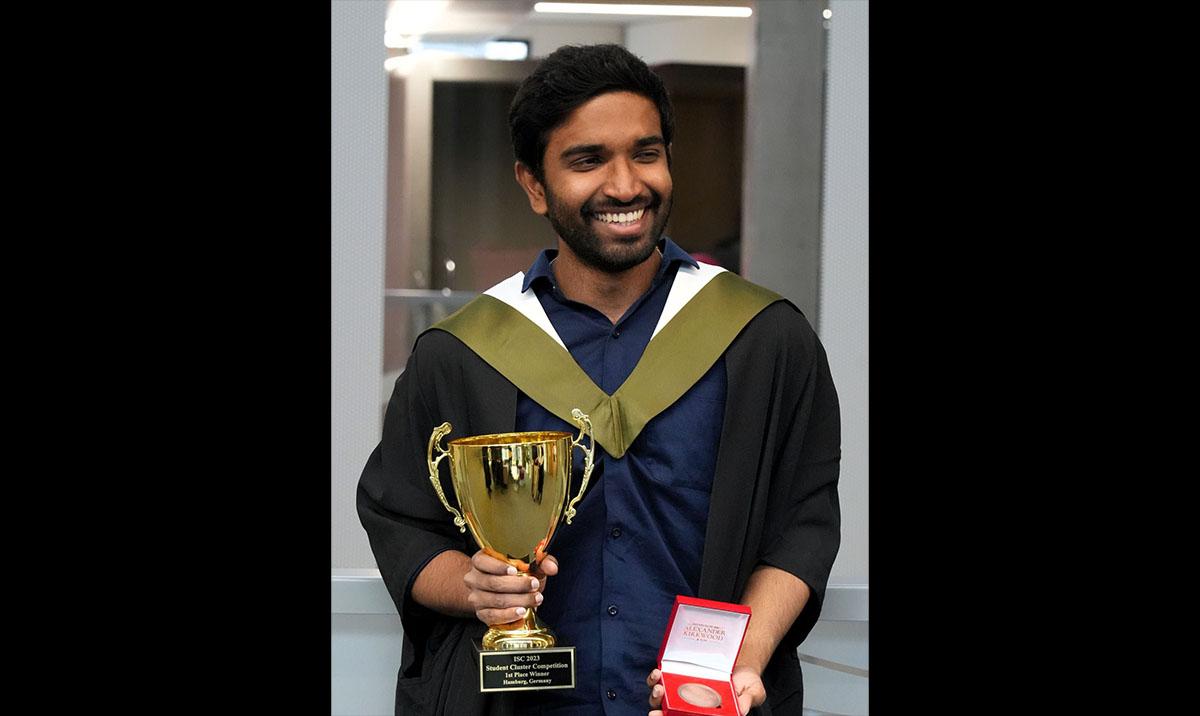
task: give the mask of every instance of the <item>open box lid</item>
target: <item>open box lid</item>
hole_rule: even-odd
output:
[[[677,595],[659,655],[659,664],[664,671],[698,677],[714,679],[728,679],[737,660],[751,614],[749,606]]]

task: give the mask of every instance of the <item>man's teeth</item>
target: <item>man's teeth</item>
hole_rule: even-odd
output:
[[[595,216],[601,221],[608,223],[631,223],[639,220],[645,212],[644,208],[633,212],[613,213],[599,213]]]

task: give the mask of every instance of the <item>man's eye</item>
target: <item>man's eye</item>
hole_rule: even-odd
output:
[[[660,155],[657,150],[647,150],[639,153],[634,157],[640,161],[651,162],[656,160]]]
[[[590,168],[600,164],[600,158],[595,156],[581,158],[572,163],[572,166],[576,168]]]

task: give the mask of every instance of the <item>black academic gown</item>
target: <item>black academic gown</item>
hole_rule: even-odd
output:
[[[751,572],[760,564],[775,566],[803,579],[813,593],[805,608],[785,636],[764,673],[767,702],[751,713],[763,716],[801,716],[804,690],[796,650],[819,617],[828,578],[840,542],[840,512],[837,490],[840,456],[840,414],[825,352],[807,319],[790,302],[776,301],[757,314],[726,349],[727,391],[725,413],[713,484],[698,597],[738,603]],[[486,627],[477,620],[446,617],[416,604],[409,596],[413,579],[435,552],[455,548],[469,555],[478,550],[469,531],[461,535],[431,486],[425,459],[432,428],[448,420],[460,436],[514,431],[518,389],[452,335],[434,328],[421,335],[388,404],[381,442],[370,457],[359,481],[356,505],[384,581],[399,611],[404,631],[403,656],[396,689],[396,713],[506,716],[514,711],[506,694],[480,694],[475,649]],[[453,501],[451,482],[442,469],[442,487]]]

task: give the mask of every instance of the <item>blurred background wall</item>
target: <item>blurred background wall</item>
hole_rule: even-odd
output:
[[[379,437],[381,426],[379,403],[383,342],[383,295],[388,117],[387,77],[383,67],[387,52],[381,40],[387,5],[381,2],[332,2],[331,7],[332,50],[331,79],[331,485],[333,566],[369,566],[369,547],[354,510],[354,482]]]

